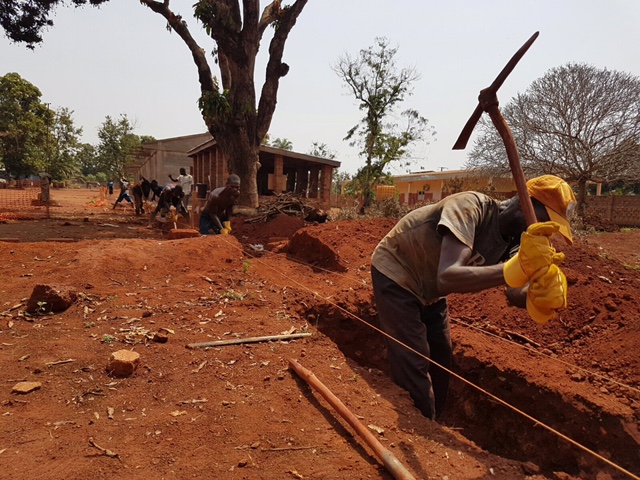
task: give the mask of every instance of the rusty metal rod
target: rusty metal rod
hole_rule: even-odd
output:
[[[415,478],[398,460],[389,450],[380,443],[377,439],[337,397],[309,370],[305,368],[293,359],[289,359],[289,364],[298,375],[323,396],[323,397],[354,429],[373,450],[377,457],[381,460],[385,467],[393,476],[396,480],[415,480]]]

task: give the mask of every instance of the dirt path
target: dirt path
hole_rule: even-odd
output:
[[[565,267],[570,284],[569,308],[547,327],[534,326],[523,311],[507,305],[501,289],[450,298],[457,373],[512,407],[507,407],[458,379],[452,383],[452,405],[443,425],[423,419],[405,393],[388,380],[381,336],[363,321],[375,325],[369,278],[369,257],[378,240],[394,223],[388,219],[308,225],[292,217],[279,217],[264,225],[246,224],[235,217],[232,235],[168,241],[162,231],[145,228],[146,220],[118,208],[91,206],[93,192],[65,191],[63,203],[49,221],[0,223],[0,238],[19,238],[19,243],[0,242],[3,282],[0,286],[0,361],[5,385],[0,394],[0,465],[5,479],[217,478],[332,479],[391,478],[369,448],[320,396],[287,367],[289,359],[296,359],[334,392],[416,478],[474,479],[479,478],[630,478],[523,416],[515,408],[582,444],[617,465],[639,475],[640,374],[638,366],[640,319],[636,297],[640,276],[635,259],[638,231],[623,232],[607,245],[608,234],[580,239],[567,252]],[[53,315],[25,316],[24,303],[36,284],[71,286],[80,296],[68,310]],[[311,337],[285,342],[255,343],[203,349],[185,348],[195,342],[273,335],[290,332],[311,332]],[[134,375],[125,379],[110,377],[104,369],[111,353],[122,349],[138,351],[142,360]],[[40,382],[40,389],[26,395],[10,393],[20,380]],[[169,339],[165,344],[151,340],[156,332]],[[70,239],[66,241],[32,242],[40,238]]]

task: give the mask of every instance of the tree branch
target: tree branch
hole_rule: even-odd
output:
[[[180,15],[176,15],[169,9],[169,0],[165,0],[162,2],[151,0],[140,0],[141,3],[149,8],[153,11],[163,16],[171,27],[183,40],[191,52],[194,62],[197,67],[200,86],[202,92],[218,92],[218,86],[213,76],[205,55],[205,51],[200,47],[192,36],[186,23]]]
[[[308,0],[296,0],[293,4],[283,9],[275,22],[275,31],[269,47],[269,59],[266,70],[265,82],[262,89],[258,106],[257,131],[258,138],[262,139],[266,134],[270,125],[276,105],[276,101],[280,78],[288,74],[289,66],[282,62],[282,59],[285,43],[291,30],[295,24],[299,15],[302,11]]]

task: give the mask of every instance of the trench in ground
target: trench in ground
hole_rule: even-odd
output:
[[[532,462],[540,467],[542,473],[552,477],[554,472],[564,472],[582,478],[594,478],[605,471],[615,480],[629,477],[601,460],[576,446],[458,379],[452,378],[447,411],[441,422],[448,426],[457,428],[464,436],[492,454],[524,462]],[[556,391],[530,383],[525,379],[494,364],[487,365],[454,345],[454,371],[469,381],[616,464],[638,475],[640,456],[635,439],[626,431],[623,419],[605,412],[582,399],[565,399]],[[364,367],[378,369],[389,375],[382,335],[366,325],[350,318],[333,306],[321,303],[313,304],[301,314],[310,319],[322,319],[314,323],[321,332],[331,339],[346,356]],[[375,313],[369,304],[357,305],[337,302],[342,308],[346,308],[367,322],[376,325]]]

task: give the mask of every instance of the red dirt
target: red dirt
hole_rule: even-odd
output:
[[[232,235],[172,240],[123,208],[87,207],[95,191],[53,191],[60,207],[52,208],[52,220],[0,223],[0,238],[18,238],[18,243],[0,242],[3,281],[0,287],[0,363],[5,383],[0,395],[0,470],[6,479],[296,478],[313,479],[391,478],[373,452],[316,392],[288,368],[288,359],[296,359],[343,401],[416,478],[479,479],[630,478],[603,459],[639,476],[640,389],[638,350],[640,344],[638,230],[579,237],[573,247],[562,247],[568,257],[563,268],[570,283],[569,308],[546,326],[536,326],[523,311],[507,304],[501,287],[473,295],[450,296],[456,373],[500,399],[490,398],[460,380],[453,380],[451,409],[441,424],[422,418],[406,394],[388,379],[381,335],[370,326],[376,323],[369,278],[370,252],[395,221],[388,219],[329,222],[315,226],[285,215],[264,224],[251,224],[234,217]],[[69,286],[79,292],[79,299],[63,313],[28,317],[23,312],[35,284]],[[311,337],[287,342],[256,343],[199,349],[185,348],[196,342],[311,331]],[[107,376],[105,368],[112,351],[134,349],[142,358],[134,375],[124,379]],[[595,457],[501,404],[501,400],[601,455]],[[26,395],[10,393],[15,383],[23,380],[41,382],[42,388]],[[157,331],[169,337],[165,344],[149,340]]]

